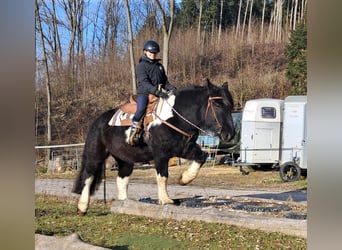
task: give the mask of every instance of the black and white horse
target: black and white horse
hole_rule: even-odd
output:
[[[159,203],[163,205],[173,203],[167,192],[168,166],[169,158],[178,157],[191,160],[189,168],[183,172],[179,179],[179,184],[186,185],[196,178],[201,167],[205,162],[208,155],[196,142],[200,131],[204,131],[214,133],[219,136],[222,141],[228,141],[234,137],[234,128],[231,113],[233,106],[233,100],[228,88],[228,83],[224,83],[220,88],[207,81],[206,86],[191,86],[179,89],[167,99],[160,114],[145,129],[150,136],[135,146],[128,145],[129,126],[109,126],[108,123],[117,109],[110,110],[104,113],[96,119],[90,128],[85,144],[81,168],[73,189],[74,193],[80,194],[78,205],[78,214],[86,214],[91,196],[101,182],[103,171],[103,165],[107,157],[112,154],[118,164],[117,188],[119,201],[127,199],[127,193],[129,178],[133,171],[134,163],[139,162],[148,162],[153,160],[155,164]]]

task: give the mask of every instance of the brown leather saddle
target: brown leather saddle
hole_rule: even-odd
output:
[[[117,112],[113,115],[112,119],[107,123],[111,126],[130,126],[132,122],[132,119],[137,109],[137,105],[136,98],[137,100],[137,95],[131,95],[130,98],[129,102],[123,104],[118,107],[119,108]],[[153,118],[152,113],[158,103],[159,98],[157,96],[150,94],[148,97],[148,102],[145,114],[143,118],[143,127],[146,128],[149,123],[153,121]]]

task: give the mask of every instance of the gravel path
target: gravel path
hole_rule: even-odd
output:
[[[278,201],[286,201],[290,200],[297,203],[307,203],[307,191],[288,191],[284,192],[280,191],[250,190],[243,190],[223,189],[204,187],[191,186],[168,185],[168,191],[171,198],[180,198],[197,196],[201,196],[205,197],[214,196],[225,198],[236,197],[245,197],[267,199]],[[70,179],[35,179],[35,194],[45,194],[63,196],[73,196],[78,197],[78,195],[71,193],[74,181]],[[156,184],[129,183],[128,198],[130,199],[137,200],[144,197],[149,197],[153,199],[157,198],[157,188]],[[108,200],[115,199],[117,194],[116,185],[114,181],[107,181],[106,186],[106,197]],[[104,199],[104,190],[102,184],[93,197],[99,199]]]
[[[149,216],[159,218],[172,218],[178,220],[188,219],[199,220],[210,222],[218,222],[271,232],[277,231],[288,234],[307,238],[307,219],[296,219],[278,218],[261,214],[252,214],[245,211],[228,211],[216,208],[193,208],[169,205],[163,206],[145,203],[136,201],[140,199],[157,199],[157,188],[156,184],[130,183],[128,189],[128,199],[126,202],[114,201],[110,210],[115,213],[124,213]],[[289,191],[253,190],[244,190],[222,189],[205,187],[191,186],[168,185],[168,190],[169,194],[172,199],[178,199],[194,197],[217,197],[227,199],[260,199],[274,203],[286,201],[295,204],[307,204],[307,191]],[[71,196],[78,197],[78,195],[71,193],[74,181],[70,179],[35,179],[35,193],[70,197]],[[76,240],[77,236],[70,236],[67,241],[49,237],[49,240],[54,242],[56,249],[59,249],[61,242],[67,242],[69,238],[73,241],[68,245],[68,249],[92,249],[90,245],[86,246],[81,242]],[[114,181],[106,181],[106,200],[116,199],[117,195],[116,185]],[[46,236],[36,235],[36,249],[45,249],[46,241]],[[101,185],[99,189],[91,199],[104,199],[104,185]],[[146,215],[144,211],[151,211]]]

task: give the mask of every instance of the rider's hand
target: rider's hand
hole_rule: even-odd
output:
[[[166,93],[158,90],[155,92],[155,95],[161,98],[167,98],[170,96]]]

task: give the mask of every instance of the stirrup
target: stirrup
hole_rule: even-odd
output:
[[[128,144],[132,146],[133,146],[137,144],[139,140],[140,134],[138,130],[134,130],[136,131],[133,131],[131,135],[129,136],[128,140]]]
[[[132,131],[132,127],[130,133],[130,135],[128,140],[128,144],[132,145],[133,146],[137,144],[139,140],[140,136],[140,130],[142,130],[138,127],[135,127]]]

